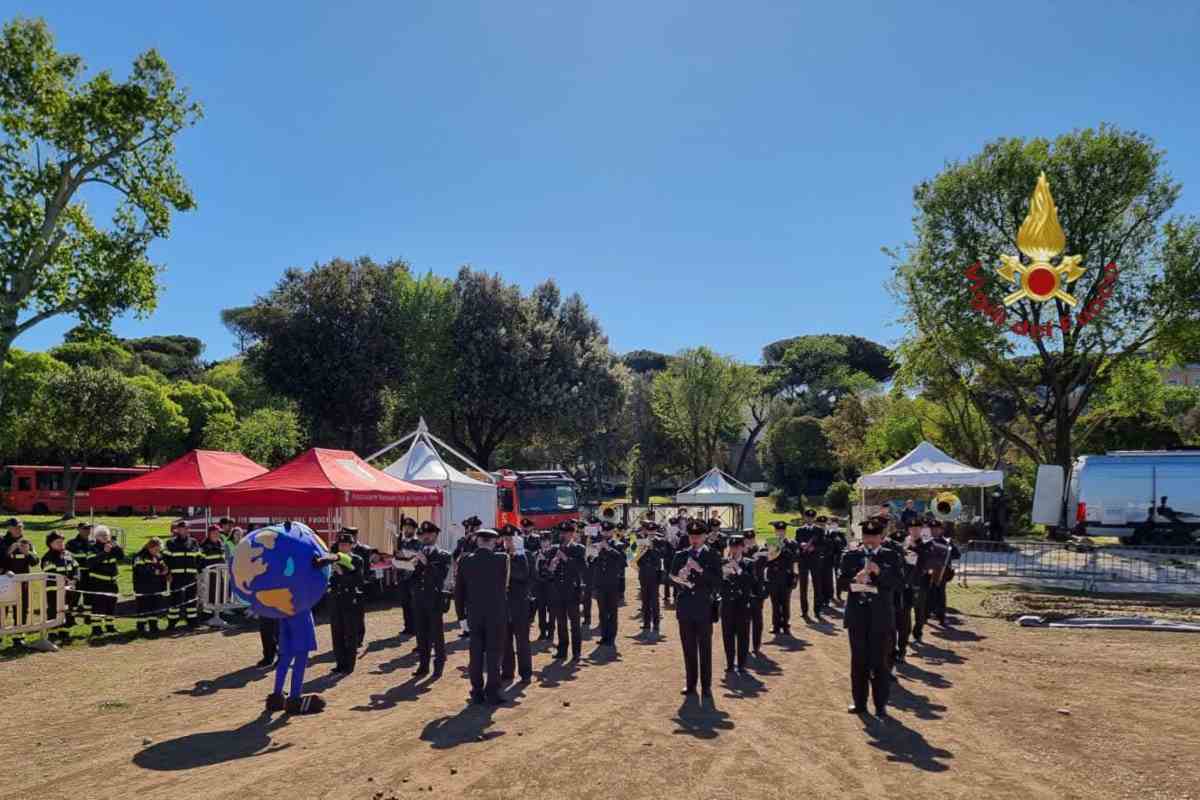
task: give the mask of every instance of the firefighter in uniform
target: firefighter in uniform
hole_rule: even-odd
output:
[[[876,715],[882,719],[887,717],[886,707],[891,683],[890,658],[894,640],[896,619],[893,594],[902,583],[901,560],[894,550],[882,547],[883,526],[875,519],[863,521],[861,547],[846,552],[843,556],[839,579],[849,594],[845,610],[844,625],[848,632],[851,654],[850,671],[852,702],[847,711],[860,714],[867,711],[868,690],[874,701]]]
[[[78,565],[72,553],[65,548],[66,541],[58,531],[52,531],[46,537],[47,552],[41,559],[40,568],[43,573],[62,576],[58,590],[48,588],[47,599],[47,620],[55,617],[60,606],[66,610],[66,623],[62,629],[49,631],[48,638],[52,641],[58,640],[64,644],[70,640],[69,627],[75,623],[70,612],[77,604],[77,593],[73,590],[78,578]]]
[[[170,593],[167,614],[167,629],[172,630],[181,620],[193,628],[198,622],[198,610],[196,605],[200,560],[200,550],[194,539],[189,535],[186,524],[183,520],[177,520],[171,524],[171,537],[164,547],[163,557],[168,567],[170,575]]]
[[[449,610],[450,596],[447,590],[447,581],[452,568],[452,558],[449,552],[437,547],[436,543],[440,529],[433,522],[425,521],[419,527],[420,550],[414,557],[417,562],[411,578],[412,602],[419,663],[413,677],[423,677],[429,673],[431,653],[433,660],[433,673],[435,678],[442,674],[445,661],[445,641],[443,625],[443,614]]]
[[[353,533],[343,531],[337,535],[336,545],[338,558],[332,564],[329,588],[330,609],[329,613],[331,638],[335,657],[335,665],[332,672],[347,675],[353,673],[356,663],[359,635],[359,607],[361,603],[360,591],[362,583],[361,557],[353,552],[355,541]]]
[[[135,556],[133,564],[133,586],[136,599],[137,620],[136,627],[139,634],[153,638],[158,635],[162,608],[167,602],[167,580],[170,572],[162,556],[162,539],[153,536]]]
[[[79,571],[76,586],[80,589],[85,589],[89,581],[89,564],[92,547],[91,537],[92,525],[86,522],[81,522],[77,524],[75,537],[68,541],[65,549],[72,554],[78,566]],[[85,624],[90,624],[90,603],[87,595],[76,591],[76,599],[72,608]],[[76,620],[69,616],[67,622],[69,626],[74,625]]]
[[[112,616],[115,612],[117,602],[119,565],[125,560],[125,555],[121,547],[111,540],[111,533],[105,525],[99,525],[94,527],[94,539],[93,550],[89,562],[90,578],[89,585],[94,587],[91,603],[92,613],[92,635],[117,632]]]
[[[4,537],[0,537],[0,575],[9,572],[15,575],[30,574],[40,561],[31,541],[24,537],[23,523],[15,518],[10,518],[7,522],[8,531]],[[27,625],[29,621],[29,583],[22,582],[20,587],[21,599],[20,609],[21,617],[14,622],[19,626]],[[23,636],[14,635],[13,644],[23,644]]]
[[[201,543],[197,559],[199,578],[208,581],[207,595],[210,600],[218,600],[216,591],[221,579],[215,572],[207,575],[203,572],[207,567],[224,564],[227,560],[228,550],[219,525],[209,525],[206,537]]]

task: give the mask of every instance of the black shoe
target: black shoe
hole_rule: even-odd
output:
[[[724,670],[728,673],[732,673],[735,672],[735,668],[731,665],[727,665],[726,669]]]
[[[513,681],[515,676],[513,674],[509,674],[505,675],[503,673],[500,677],[502,682],[509,682]]]
[[[875,712],[875,716],[881,721],[886,721],[890,720],[890,715],[887,713],[886,708],[877,708]]]
[[[258,662],[257,662],[256,666],[260,668],[267,668],[271,667],[274,663],[274,657],[269,658],[265,657]]]
[[[303,715],[320,713],[325,707],[325,702],[320,695],[306,695],[299,698],[289,698],[286,702],[286,711],[290,714],[301,714]]]
[[[105,625],[105,632],[107,633],[114,634],[118,632],[116,626],[112,624]]]
[[[860,706],[851,704],[847,708],[847,713],[854,714],[862,714],[867,713],[867,709],[863,706]]]
[[[470,702],[477,704],[482,704],[486,702],[485,697],[482,691],[477,692],[473,690],[470,694]]]
[[[701,702],[707,704],[711,705],[715,703],[714,697],[711,691],[704,691],[701,696]]]
[[[914,636],[910,645],[914,650],[916,645],[923,644],[923,640],[922,635],[918,635],[920,634]]]
[[[91,631],[91,636],[99,636],[103,635],[103,631],[100,625],[93,625]]]
[[[744,667],[739,667],[737,670],[737,674],[742,677],[749,677],[749,671]]]
[[[680,692],[680,694],[686,697],[697,697],[697,692],[693,689],[685,689]]]
[[[417,678],[423,677],[429,674],[429,669],[428,665],[420,665],[417,670],[412,673],[412,677]]]
[[[567,656],[566,651],[559,651],[554,655],[554,660],[566,660]]]
[[[269,712],[285,710],[285,697],[281,694],[270,694],[266,699],[266,710]]]
[[[434,667],[432,674],[432,678],[438,678],[442,676],[444,669],[444,663],[437,663]]]

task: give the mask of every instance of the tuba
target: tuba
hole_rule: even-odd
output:
[[[961,513],[962,507],[961,500],[952,492],[946,491],[940,493],[933,498],[931,506],[934,515],[940,520],[944,521],[957,519]]]

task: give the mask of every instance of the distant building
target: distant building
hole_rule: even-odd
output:
[[[1200,363],[1190,363],[1164,370],[1164,380],[1168,385],[1200,387]]]

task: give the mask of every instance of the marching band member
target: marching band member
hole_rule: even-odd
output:
[[[661,610],[657,589],[667,565],[673,554],[673,549],[664,537],[660,535],[658,526],[652,522],[644,522],[640,528],[642,535],[638,540],[635,560],[641,595],[641,614],[643,635],[651,632],[658,636],[661,617]]]
[[[709,528],[702,520],[694,520],[688,526],[688,547],[674,555],[669,576],[677,585],[676,612],[685,667],[686,683],[682,695],[695,698],[698,686],[703,700],[711,702],[713,602],[721,584],[721,562],[705,544]]]
[[[873,698],[877,717],[887,719],[886,709],[891,679],[889,664],[896,622],[893,594],[902,581],[899,556],[893,550],[881,547],[883,528],[877,520],[866,520],[862,528],[862,546],[846,552],[843,556],[839,579],[849,594],[843,623],[848,632],[851,655],[850,671],[852,703],[848,708],[848,712],[860,714],[867,711],[868,690]]]
[[[533,556],[526,552],[524,541],[519,529],[509,523],[501,529],[501,542],[510,560],[510,568],[507,599],[508,613],[502,660],[501,682],[509,682],[519,673],[522,684],[532,681],[532,662],[529,637],[530,621],[530,586],[535,573]]]
[[[795,578],[793,568],[796,558],[796,545],[787,538],[786,530],[788,523],[784,521],[774,521],[772,525],[778,538],[774,558],[769,557],[766,569],[767,584],[771,601],[772,621],[772,634],[777,635],[790,635],[790,597]]]
[[[821,614],[820,563],[824,544],[823,529],[816,523],[816,511],[810,508],[804,511],[805,523],[797,527],[795,539],[795,549],[800,605],[804,620],[810,620],[809,589],[811,583],[813,596],[813,605],[818,621],[822,621]]]
[[[748,528],[743,531],[744,548],[743,555],[752,561],[757,589],[749,610],[750,626],[750,643],[751,653],[758,658],[762,657],[761,647],[764,627],[763,616],[765,600],[767,596],[766,574],[768,551],[764,548],[759,547],[756,541],[756,531],[752,528]]]
[[[559,545],[544,550],[539,568],[549,585],[552,615],[557,628],[558,645],[555,659],[560,660],[566,659],[569,645],[572,661],[579,661],[582,656],[580,609],[586,565],[585,548],[574,541],[576,532],[576,523],[572,520],[567,520],[559,524]]]
[[[421,524],[419,530],[420,549],[414,555],[415,567],[410,578],[414,627],[417,643],[418,667],[412,676],[418,678],[429,674],[431,655],[433,662],[433,676],[437,679],[442,673],[446,659],[443,615],[449,608],[451,599],[447,591],[447,581],[452,571],[452,558],[449,552],[436,546],[439,529],[433,522],[427,521]]]
[[[359,609],[361,602],[359,591],[362,584],[361,557],[353,552],[355,539],[353,534],[343,530],[336,538],[336,552],[339,558],[332,563],[329,591],[330,608],[329,612],[330,630],[335,658],[333,673],[347,675],[354,672],[359,644]]]
[[[510,572],[510,562],[507,554],[495,552],[497,530],[482,528],[475,533],[477,548],[460,562],[457,582],[455,587],[456,595],[463,595],[469,616],[470,643],[468,673],[471,685],[471,702],[497,705],[503,702],[501,695],[501,670],[508,613],[507,591]]]
[[[458,566],[465,557],[476,549],[475,531],[482,526],[482,521],[474,515],[461,522],[464,532],[462,537],[456,544],[453,553],[453,561],[455,573],[457,573]],[[458,625],[461,629],[460,638],[469,636],[469,624],[468,611],[465,598],[455,591],[454,602]]]
[[[738,534],[732,534],[726,537],[728,553],[722,564],[722,581],[720,591],[720,612],[721,628],[726,661],[726,673],[735,671],[742,676],[747,674],[746,665],[750,648],[750,628],[752,605],[760,592],[753,559],[744,557],[744,538]]]
[[[583,529],[582,538],[582,544],[585,548],[585,568],[581,599],[581,607],[582,627],[591,629],[592,621],[592,604],[594,593],[594,561],[598,552],[597,547],[600,530],[600,519],[594,515],[590,515]]]
[[[604,520],[601,524],[600,538],[593,564],[593,577],[598,606],[600,645],[616,648],[616,639],[618,632],[618,610],[621,591],[621,582],[627,563],[624,553],[613,539],[615,524]]]

